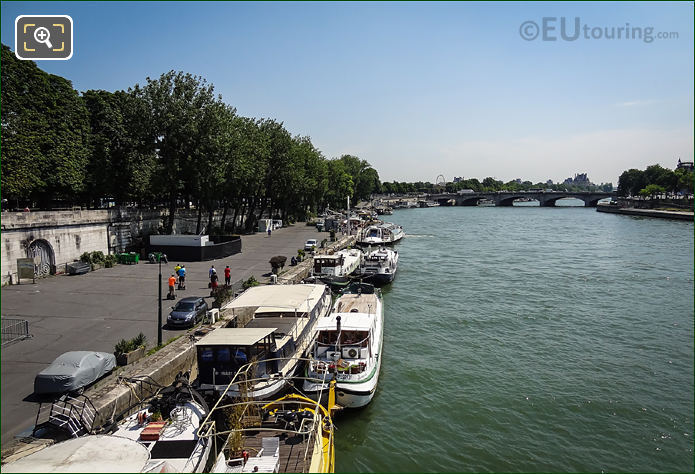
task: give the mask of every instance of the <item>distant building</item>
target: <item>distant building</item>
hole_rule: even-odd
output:
[[[453,179],[453,183],[457,183],[462,181],[465,179],[462,177],[454,177]]]
[[[564,180],[563,184],[568,185],[573,185],[583,187],[595,186],[589,179],[586,173],[581,173],[579,174],[575,174],[574,178],[568,178]]]
[[[688,171],[693,171],[694,169],[694,162],[682,162],[679,157],[676,169],[684,169]]]
[[[552,180],[550,179],[549,179],[546,181],[546,185],[551,186],[554,184]]]
[[[513,181],[518,184],[522,184],[522,180],[519,178],[518,178],[515,180]]]

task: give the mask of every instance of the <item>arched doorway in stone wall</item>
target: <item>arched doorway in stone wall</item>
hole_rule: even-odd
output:
[[[46,276],[50,274],[55,265],[55,255],[50,243],[42,239],[37,239],[31,243],[27,249],[27,257],[31,258],[38,257],[38,264],[35,265],[35,275],[38,277]]]

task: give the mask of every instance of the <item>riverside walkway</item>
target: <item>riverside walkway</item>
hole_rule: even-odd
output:
[[[35,283],[2,287],[1,310],[3,317],[29,320],[29,331],[34,338],[16,342],[2,348],[1,374],[2,378],[1,430],[3,447],[17,435],[33,427],[38,404],[33,394],[34,376],[62,353],[71,350],[89,350],[113,352],[115,343],[122,339],[129,339],[142,332],[147,336],[149,348],[157,344],[157,302],[159,265],[142,262],[137,265],[123,265],[75,276],[60,275],[39,280]],[[222,279],[226,264],[232,269],[232,281],[254,276],[261,282],[270,269],[269,259],[275,255],[283,255],[290,259],[308,238],[321,240],[328,237],[328,233],[318,233],[315,228],[298,223],[293,226],[274,231],[271,237],[260,233],[242,236],[242,253],[218,260],[205,262],[182,262],[170,261],[168,265],[162,264],[162,295],[167,295],[166,280],[177,263],[185,263],[187,270],[187,290],[177,292],[178,299],[189,296],[204,296],[211,306],[207,284],[210,265],[214,265]],[[164,342],[186,331],[165,329],[162,336]],[[164,299],[162,305],[163,324],[174,302]]]

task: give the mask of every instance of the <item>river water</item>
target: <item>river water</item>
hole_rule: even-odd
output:
[[[590,208],[510,207],[445,207],[395,211],[389,220],[403,226],[407,235],[397,247],[401,257],[396,281],[385,292],[385,333],[382,369],[376,396],[366,409],[341,413],[336,421],[336,471],[518,471],[693,471],[694,401],[693,223],[605,214]]]

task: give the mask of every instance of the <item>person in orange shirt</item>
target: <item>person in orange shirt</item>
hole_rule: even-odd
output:
[[[174,298],[176,297],[175,290],[176,278],[173,273],[168,280],[169,286],[169,295],[173,297]]]

